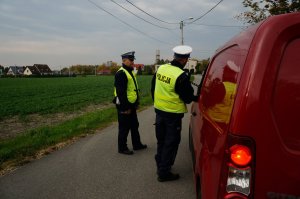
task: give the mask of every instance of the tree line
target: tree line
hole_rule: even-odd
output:
[[[83,75],[81,76],[90,75],[113,75],[118,71],[121,66],[119,65],[115,62],[112,62],[108,65],[104,63],[100,65],[82,65],[80,64],[62,68],[60,71],[56,71],[56,75],[68,76],[73,75]],[[144,65],[143,69],[138,67],[137,71],[137,75],[151,75],[155,73],[155,65]],[[192,73],[196,73],[200,74],[205,68],[208,64],[209,63],[209,59],[205,59],[198,61],[195,72],[193,70]],[[0,75],[4,75],[8,72],[9,68],[10,67],[5,67],[1,65],[0,66]],[[170,60],[166,59],[160,59],[162,60],[157,60],[157,61],[156,65],[160,65],[168,63],[170,63]]]
[[[94,74],[100,75],[104,75],[109,74],[113,75],[118,71],[121,66],[114,62],[112,62],[108,67],[108,65],[104,63],[100,65],[75,65],[68,67],[63,68],[61,71],[64,74],[68,74],[68,73],[80,75],[96,75]],[[144,68],[138,68],[137,70],[137,74],[140,75],[151,75],[155,73],[155,65],[144,65]],[[204,59],[200,61],[199,61],[196,67],[196,71],[193,72],[195,73],[202,73],[202,72],[209,63],[209,59]],[[158,60],[156,65],[160,65],[165,64],[171,62],[167,59],[160,59],[162,60]]]

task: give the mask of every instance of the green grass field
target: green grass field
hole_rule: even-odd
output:
[[[75,110],[94,104],[98,104],[111,102],[113,95],[113,88],[114,76],[91,76],[89,77],[63,78],[27,78],[5,79],[0,79],[0,119],[17,115],[25,115],[33,113],[39,113],[37,114],[63,112]],[[38,127],[30,130],[11,138],[0,140],[0,176],[5,173],[7,168],[14,167],[26,163],[28,159],[36,158],[36,154],[41,150],[46,149],[59,143],[65,142],[75,137],[79,137],[86,134],[94,133],[96,129],[100,129],[117,120],[117,115],[115,107],[106,107],[102,110],[96,110],[92,112],[88,112],[71,120],[67,120],[55,125]],[[152,76],[139,76],[138,81],[141,92],[141,107],[152,104],[150,93],[151,80]]]
[[[92,104],[98,104],[110,102],[113,98],[113,90],[114,76],[90,76],[86,77],[77,77],[55,78],[6,78],[0,79],[0,119],[17,115],[26,115],[35,113],[42,114],[64,112],[78,110]],[[138,76],[138,81],[141,92],[141,97],[150,95],[151,76]]]

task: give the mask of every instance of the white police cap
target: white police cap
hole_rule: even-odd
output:
[[[192,47],[184,45],[179,45],[181,46],[177,46],[173,48],[173,50],[175,57],[190,57],[190,53],[192,52]]]
[[[229,60],[227,62],[227,66],[230,67],[228,68],[237,73],[241,70],[240,69],[233,61]]]

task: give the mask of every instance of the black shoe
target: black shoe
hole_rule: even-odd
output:
[[[174,174],[170,172],[168,174],[159,176],[157,179],[159,182],[171,181],[178,180],[180,178],[179,174]]]
[[[119,150],[119,153],[127,155],[133,155],[134,154],[133,151],[132,151],[128,149],[125,150],[121,150],[123,151]]]
[[[140,145],[136,147],[133,147],[133,150],[137,150],[146,149],[147,147],[147,145],[143,144]]]

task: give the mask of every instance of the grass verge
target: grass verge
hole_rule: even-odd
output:
[[[71,143],[75,140],[88,134],[91,134],[95,132],[95,130],[103,128],[107,126],[113,122],[117,120],[117,115],[115,107],[97,111],[83,115],[71,120],[62,123],[54,126],[50,126],[42,127],[26,132],[24,134],[5,140],[0,141],[0,175],[5,173],[5,170],[11,170],[7,168],[15,167],[23,164],[37,158],[42,154],[46,154],[69,143]],[[150,96],[142,97],[141,104],[141,110],[153,103]]]

